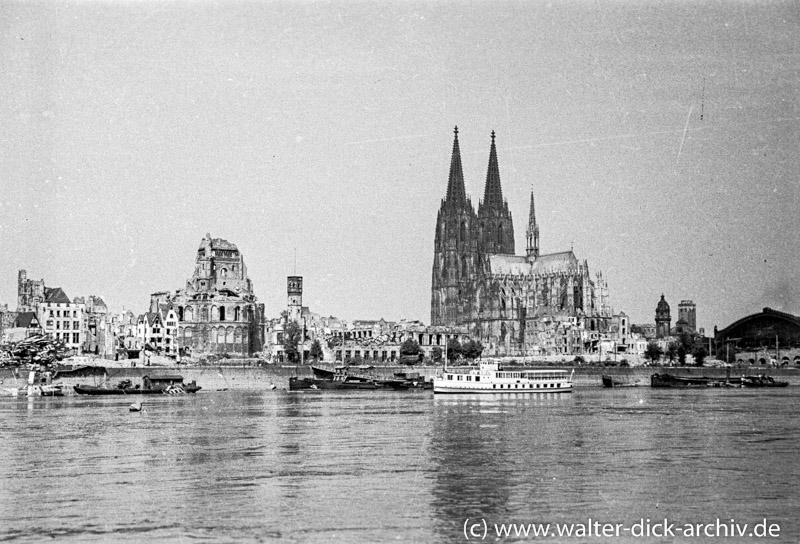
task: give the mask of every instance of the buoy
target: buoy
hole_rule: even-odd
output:
[[[142,411],[143,402],[137,402],[139,403],[134,403],[129,406],[129,411],[132,412],[138,412]]]
[[[270,390],[274,390],[276,389],[276,385],[274,383],[270,383]]]

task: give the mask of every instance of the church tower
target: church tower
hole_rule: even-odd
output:
[[[526,234],[526,252],[529,260],[532,261],[536,259],[539,255],[539,228],[536,220],[533,190],[531,192],[529,219]]]
[[[478,214],[479,230],[478,250],[482,253],[495,254],[515,254],[514,234],[512,218],[507,203],[503,198],[495,142],[495,131],[491,132],[492,139],[484,195],[483,199],[479,204]]]
[[[476,275],[477,259],[477,218],[471,202],[466,195],[461,161],[457,127],[455,127],[455,134],[451,158],[451,164],[446,197],[442,200],[437,219],[432,278],[431,325],[454,325],[469,319]]]
[[[671,330],[671,318],[669,305],[666,301],[663,292],[661,298],[657,305],[655,317],[656,327],[656,338],[664,338],[670,336]]]

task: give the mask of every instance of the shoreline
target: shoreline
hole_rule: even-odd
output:
[[[137,379],[147,375],[180,374],[186,383],[194,381],[203,388],[201,392],[229,389],[246,390],[269,390],[273,384],[278,389],[288,389],[289,376],[308,377],[313,375],[311,365],[272,365],[254,366],[222,365],[175,365],[173,366],[123,367],[119,366],[107,367],[105,376],[99,375],[78,377],[54,378],[54,383],[62,383],[70,387],[80,384],[89,385],[114,384],[123,379]],[[800,368],[733,367],[729,368],[661,366],[643,367],[611,367],[596,365],[586,365],[576,366],[564,364],[533,366],[525,368],[556,368],[575,371],[573,381],[575,387],[602,387],[601,378],[605,375],[637,381],[643,386],[649,387],[651,375],[656,372],[684,376],[705,376],[713,378],[725,378],[729,369],[732,376],[767,374],[787,380],[791,386],[800,386]],[[443,366],[380,366],[362,372],[377,377],[391,377],[397,372],[416,372],[428,380],[443,370]],[[0,368],[0,380],[3,387],[23,386],[27,383],[28,369],[18,368],[18,376],[15,381],[15,367]],[[466,365],[451,368],[471,368]]]

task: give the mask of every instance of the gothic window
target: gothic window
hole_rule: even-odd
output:
[[[239,321],[240,319],[240,307],[238,306],[236,306],[234,310],[234,321]]]
[[[222,278],[227,277],[227,268],[222,268],[220,274]]]
[[[201,319],[202,322],[207,322],[208,320],[208,308],[203,308],[201,314],[202,318]]]
[[[193,320],[193,309],[190,305],[185,308],[185,318],[184,320],[188,322]]]
[[[223,306],[222,305],[219,309],[219,321],[225,321],[225,307]]]
[[[502,223],[498,225],[497,238],[497,251],[501,251],[503,247],[503,240],[504,236]]]
[[[464,221],[462,221],[460,231],[460,243],[464,244],[467,240],[466,229],[466,225]]]
[[[462,256],[462,279],[466,279],[468,275],[468,269],[467,258],[466,256]]]

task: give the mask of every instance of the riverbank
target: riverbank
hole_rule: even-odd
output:
[[[230,390],[260,390],[271,389],[273,385],[278,389],[287,389],[290,376],[311,377],[313,373],[310,365],[214,366],[180,365],[176,366],[125,367],[106,367],[106,375],[62,378],[57,376],[55,380],[68,386],[70,391],[76,384],[99,385],[107,384],[114,385],[123,379],[140,380],[144,376],[175,374],[183,376],[185,382],[195,381],[205,391]],[[609,375],[628,382],[635,382],[649,387],[651,375],[656,372],[685,376],[706,376],[714,378],[724,378],[728,370],[723,368],[687,367],[616,367],[559,365],[542,367],[574,370],[573,383],[576,388],[587,387],[600,387],[602,375]],[[790,386],[800,386],[800,370],[793,368],[768,369],[754,367],[730,368],[730,376],[767,374],[789,382]],[[386,366],[373,368],[363,372],[376,377],[391,377],[397,372],[415,372],[428,381],[443,370],[441,366]],[[12,368],[1,368],[0,379],[3,387],[22,387],[27,383],[28,370],[19,369],[17,374]]]

